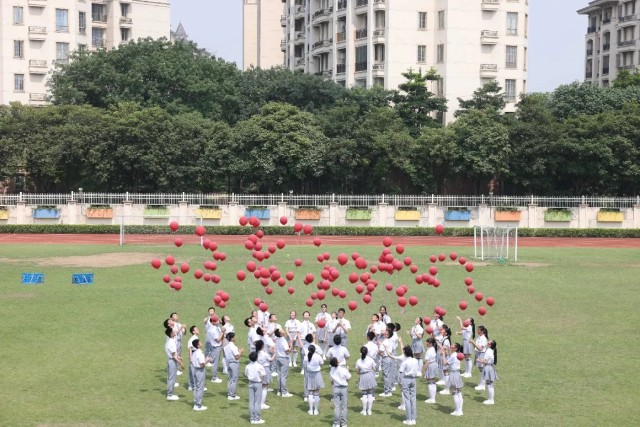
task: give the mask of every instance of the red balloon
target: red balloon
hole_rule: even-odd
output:
[[[459,302],[459,308],[462,310],[466,310],[467,306],[468,308],[468,304],[465,300]]]
[[[404,246],[402,244],[398,244],[395,249],[398,254],[403,254],[405,250]]]
[[[449,254],[451,260],[456,260],[458,255],[457,254],[456,252],[451,252],[450,255]]]
[[[359,258],[360,258],[360,256],[358,252],[353,252],[351,256],[352,260],[355,261]]]
[[[410,266],[412,262],[412,259],[409,257],[405,257],[403,261],[405,266]]]
[[[225,302],[229,300],[230,296],[228,293],[224,292],[223,291],[220,295],[223,301],[225,301]]]
[[[362,294],[360,293],[364,292],[364,288],[365,289],[363,285],[362,284],[358,284],[355,288],[355,289],[358,294]]]
[[[256,307],[260,307],[259,306],[262,302],[263,301],[259,298],[255,298],[253,302]]]
[[[298,267],[302,265],[302,260],[300,259],[296,259],[294,262],[294,264]]]
[[[429,268],[429,273],[434,276],[437,275],[438,271],[437,267],[433,266]]]
[[[179,237],[175,239],[174,243],[176,247],[181,247],[183,244],[183,239]]]
[[[495,302],[494,298],[490,297],[487,297],[486,300],[487,305],[492,306],[493,306]]]
[[[463,322],[463,325],[466,329],[466,327],[470,326],[471,323],[469,319],[465,319]]]
[[[338,296],[339,294],[339,297],[344,299],[347,295],[346,291],[344,290],[340,290]]]
[[[475,295],[475,299],[479,302],[480,300],[481,302],[483,298],[483,294],[481,292],[477,292]]]
[[[401,286],[397,288],[396,289],[396,295],[400,297],[404,296],[406,292],[406,290]]]
[[[276,252],[277,248],[275,245],[269,245],[268,248],[268,252],[272,254]]]
[[[265,303],[263,302],[259,304],[259,307],[260,311],[265,312],[268,310],[268,305]]]
[[[371,302],[371,298],[372,299],[370,294],[365,294],[363,297],[363,302],[366,302],[364,303],[369,304]]]
[[[259,227],[260,223],[259,219],[253,216],[249,218],[249,223],[252,227],[256,228]]]
[[[218,295],[217,295],[213,298],[213,302],[217,305],[219,305],[221,301],[222,303],[222,298]]]
[[[314,280],[314,275],[311,273],[307,273],[305,277],[305,281],[309,283],[313,282]]]
[[[352,311],[354,311],[357,307],[357,302],[353,301],[350,301],[348,304],[348,308]]]
[[[283,249],[285,246],[286,245],[284,240],[282,239],[278,239],[276,243],[276,247],[279,249]]]
[[[485,307],[482,306],[478,308],[478,313],[482,316],[484,316],[485,315],[487,311]]]
[[[203,275],[203,271],[199,269],[198,269],[194,271],[194,277],[197,279],[201,279]]]
[[[471,277],[466,277],[464,281],[465,285],[468,286],[472,285],[473,283],[473,281]]]
[[[320,246],[322,242],[321,243],[321,239],[316,237],[316,238],[313,239],[313,244],[318,247]]]
[[[246,275],[245,271],[241,270],[239,270],[236,274],[237,279],[241,281],[245,280],[246,276]]]
[[[248,241],[245,241],[244,246],[247,250],[253,250],[255,248],[255,244],[250,240],[246,240]]]
[[[462,265],[466,264],[467,261],[465,257],[460,257],[458,260],[460,265]]]
[[[225,308],[226,306],[226,301],[222,300],[224,301],[222,301],[217,305],[221,308]]]
[[[169,225],[170,229],[172,232],[176,232],[178,230],[179,226],[178,222],[176,221],[171,221]]]
[[[412,306],[414,306],[418,304],[418,298],[415,296],[411,296],[409,299],[409,304]]]
[[[324,300],[326,296],[326,294],[324,290],[319,290],[317,293],[317,298],[320,300]]]
[[[248,223],[249,222],[246,216],[241,216],[239,220],[239,224],[242,226],[246,226]]]
[[[195,233],[196,235],[201,237],[202,236],[206,233],[206,229],[204,226],[198,225],[195,229]]]
[[[211,281],[217,284],[219,283],[221,279],[219,275],[214,274],[214,275],[211,276]]]
[[[177,282],[182,282],[182,277],[178,276],[177,276],[173,279]]]
[[[348,257],[346,254],[342,253],[340,253],[337,258],[338,262],[341,266],[344,266],[348,261]]]
[[[303,226],[303,232],[308,235],[312,233],[313,229],[313,227],[311,225],[307,224]]]
[[[418,270],[418,267],[415,265],[411,265],[410,268],[411,273],[415,274]]]
[[[171,270],[172,275],[173,274],[177,274],[178,270],[178,267],[174,265],[172,265],[170,270]]]
[[[436,234],[441,235],[444,231],[444,226],[440,224],[438,224],[437,226],[436,224],[435,230]]]
[[[334,297],[337,297],[339,295],[340,291],[338,288],[333,288],[331,292]]]
[[[252,234],[248,236],[247,239],[251,241],[255,244],[259,243],[258,242],[258,237],[254,234]]]
[[[162,266],[160,265],[162,264],[160,259],[154,258],[153,260],[152,258],[151,264],[154,269],[158,269]]]
[[[253,272],[256,271],[257,267],[256,263],[252,261],[248,261],[246,264],[246,267],[249,272]]]
[[[430,324],[431,322],[431,318],[429,316],[425,316],[423,319],[423,323],[426,325]]]
[[[417,275],[415,278],[416,285],[417,284],[422,284],[423,282],[423,280],[422,275]]]
[[[173,285],[174,285],[173,288],[177,291],[181,290],[182,286],[183,285],[179,282],[174,282]]]
[[[471,272],[474,270],[474,267],[472,263],[466,263],[465,267],[466,271]]]
[[[291,281],[292,280],[294,279],[294,273],[292,272],[287,272],[285,276],[287,280]]]
[[[282,287],[286,284],[286,280],[283,278],[279,278],[277,281],[278,285],[281,287]]]
[[[443,253],[442,253],[438,256],[438,260],[441,262],[445,261],[446,259],[446,255]]]
[[[307,299],[305,303],[309,307],[313,306],[314,302],[314,300],[310,298],[308,299]]]
[[[330,275],[333,280],[337,279],[340,275],[339,271],[336,269],[331,269],[330,271]]]
[[[326,320],[322,318],[320,318],[316,323],[319,328],[324,328],[326,325]]]
[[[280,224],[282,225],[286,225],[288,221],[288,218],[285,216],[281,216],[279,220]]]
[[[437,262],[437,256],[435,255],[431,255],[430,258],[430,262],[434,263]]]
[[[211,241],[209,244],[208,249],[210,249],[212,251],[216,251],[218,247],[218,244],[215,242]]]
[[[405,307],[407,303],[406,299],[402,296],[397,299],[398,306],[399,305],[401,307]]]
[[[170,275],[164,275],[163,277],[163,281],[166,283],[170,283],[171,279]]]
[[[324,262],[324,256],[321,254],[320,253],[317,257],[317,261],[321,263]]]
[[[427,326],[425,329],[425,332],[428,334],[432,334],[433,332],[433,328],[431,326]]]
[[[367,263],[365,259],[361,257],[360,257],[356,259],[355,264],[358,269],[364,269],[367,267]]]
[[[211,277],[210,274],[206,273],[203,276],[203,280],[206,282],[210,281]]]
[[[303,229],[303,225],[300,223],[295,223],[293,228],[294,230],[294,232],[298,233],[302,231]]]
[[[474,294],[475,292],[475,287],[472,285],[471,285],[467,287],[468,293],[470,294]]]
[[[293,287],[289,287],[288,289],[288,293],[291,294],[293,294],[295,290]]]
[[[456,356],[459,361],[460,361],[464,360],[465,356],[463,353],[459,352],[458,352]]]
[[[388,247],[392,245],[392,239],[388,237],[385,237],[382,242],[385,247]]]
[[[393,285],[391,283],[387,283],[385,287],[386,290],[388,291],[392,291],[393,289]]]
[[[182,263],[180,267],[181,272],[183,273],[187,273],[190,269],[190,267],[188,263]]]
[[[370,293],[374,291],[375,289],[375,284],[373,283],[369,283],[365,286],[367,286],[367,291]]]
[[[313,292],[315,293],[311,293],[311,299],[316,300],[318,298],[317,293]]]
[[[171,266],[174,265],[175,261],[175,258],[172,256],[170,255],[165,258],[165,260],[166,264]]]
[[[263,236],[264,238],[264,234],[263,230],[259,230],[256,232],[256,236],[261,239]]]

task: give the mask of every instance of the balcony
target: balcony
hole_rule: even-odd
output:
[[[495,78],[497,74],[498,68],[497,64],[481,64],[480,67],[480,76],[482,77],[491,78]]]
[[[498,31],[485,30],[481,30],[481,44],[484,44],[493,45],[498,43]]]
[[[280,47],[281,51],[284,52],[286,51],[286,42],[285,40],[281,40]]]
[[[379,37],[384,37],[385,35],[385,28],[376,28],[373,32],[373,36],[374,38]]]
[[[634,70],[637,68],[636,65],[630,64],[626,64],[628,65],[621,65],[616,68],[619,70]]]
[[[602,25],[606,25],[610,23],[611,22],[611,18],[606,18],[602,20]]]
[[[586,55],[587,57],[591,57],[593,54],[593,49],[587,49],[586,51]]]
[[[327,48],[331,46],[333,42],[333,39],[324,39],[326,40],[322,40],[315,42],[312,46],[312,50],[317,50]]]
[[[127,17],[123,16],[121,17],[120,18],[120,26],[122,26],[127,27],[132,25],[132,19],[131,17]]]
[[[364,29],[357,29],[355,32],[355,39],[357,40],[366,39],[367,37],[367,28],[362,28]]]
[[[591,34],[596,32],[597,31],[597,27],[593,26],[592,27],[588,27],[587,30],[587,34]]]
[[[314,13],[312,17],[312,21],[314,24],[318,24],[322,22],[325,22],[329,20],[333,11],[333,7],[329,7],[331,8],[327,8],[319,10]]]
[[[41,106],[46,104],[47,102],[47,95],[44,93],[29,93],[29,104],[32,105]]]
[[[367,0],[356,0],[356,8],[364,7],[368,6],[369,1]]]
[[[338,14],[342,13],[346,13],[346,9],[348,5],[348,4],[347,0],[338,0],[337,5],[337,10]]]
[[[305,11],[305,6],[297,6],[295,13],[296,20],[298,18],[304,17]]]
[[[604,68],[604,66],[602,70],[602,75],[605,76],[609,74],[609,67]]]
[[[635,49],[636,41],[637,40],[625,40],[627,41],[622,41],[618,43],[618,49],[620,50]]]
[[[47,3],[47,1],[45,0],[28,0],[28,6],[31,7],[38,7],[42,8],[46,7]]]
[[[344,63],[340,63],[336,65],[336,74],[344,74],[346,71],[346,64]]]
[[[591,79],[592,77],[592,73],[591,71],[587,71],[585,74],[585,79]]]
[[[500,4],[500,0],[482,0],[482,4],[481,7],[483,11],[497,11],[499,8]]]
[[[295,67],[298,68],[302,67],[302,69],[305,65],[305,59],[301,57],[297,57],[299,58],[295,58]]]
[[[637,15],[633,14],[635,15],[629,15],[622,17],[620,17],[618,21],[618,25],[632,21],[638,20],[637,19]]]
[[[306,36],[304,31],[296,31],[294,34],[294,44],[303,44],[305,40]]]
[[[67,65],[69,63],[69,59],[67,58],[63,59],[57,59],[53,61],[52,61],[54,65],[60,64],[63,65]]]
[[[103,15],[95,14],[97,15],[92,15],[92,21],[95,25],[93,26],[98,26],[103,27],[107,25],[107,14]]]
[[[375,62],[372,66],[373,75],[375,76],[378,75],[378,76],[384,74],[385,66],[384,62]]]
[[[281,27],[286,27],[287,21],[287,19],[286,15],[281,15],[280,20]]]
[[[47,36],[47,31],[46,27],[36,26],[29,26],[28,29],[29,35],[29,39],[32,40],[45,40]]]
[[[360,62],[356,62],[355,67],[355,71],[358,72],[366,72],[368,64],[367,61],[364,61]]]
[[[100,39],[93,39],[92,42],[92,47],[96,49],[106,48],[107,44],[107,40],[104,38]]]
[[[48,69],[46,60],[35,60],[31,59],[33,60],[29,60],[29,70],[30,74],[47,74]]]
[[[386,8],[386,1],[384,0],[373,0],[373,10],[385,10]]]
[[[610,50],[610,44],[608,43],[602,45],[602,51],[604,51],[605,52]]]
[[[346,41],[346,31],[342,32],[336,33],[336,39],[337,43],[342,43]]]

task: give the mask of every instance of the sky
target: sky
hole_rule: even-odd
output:
[[[529,0],[530,5],[528,83],[528,92],[548,92],[563,84],[583,79],[584,54],[585,46],[584,38],[587,26],[587,17],[575,13],[579,9],[586,6],[590,0]],[[171,24],[173,30],[181,22],[191,40],[219,57],[242,66],[242,0],[171,0]]]

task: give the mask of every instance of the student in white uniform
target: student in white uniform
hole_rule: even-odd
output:
[[[445,395],[450,395],[449,375],[449,371],[448,366],[445,362],[445,359],[449,356],[451,345],[451,341],[450,337],[451,331],[447,325],[443,325],[440,330],[442,341],[440,345],[441,350],[438,355],[438,362],[440,370],[440,377],[443,382],[444,380],[444,389],[438,393]]]
[[[316,348],[313,344],[308,347],[307,357],[306,355],[307,362],[305,370],[306,384],[308,394],[309,414],[318,416],[319,412],[319,404],[320,400],[319,393],[320,389],[324,388],[324,384],[321,372],[321,367],[324,362],[323,357],[316,352]]]
[[[483,374],[484,365],[478,361],[485,358],[485,353],[487,349],[488,337],[488,330],[482,325],[480,325],[477,330],[477,338],[474,340],[470,340],[470,343],[474,346],[475,350],[475,363],[478,368],[480,372],[480,380],[479,385],[475,387],[475,390],[485,390],[485,380]]]
[[[413,327],[407,332],[411,338],[411,345],[413,354],[416,359],[420,360],[420,366],[421,362],[422,355],[425,350],[424,345],[422,341],[424,330],[422,326],[423,322],[421,317],[416,317]],[[422,369],[422,366],[419,367]]]
[[[276,339],[276,367],[278,374],[278,388],[277,395],[283,397],[290,397],[293,395],[288,392],[287,386],[287,382],[289,369],[291,348],[290,347],[287,339],[283,336],[283,332],[279,329],[276,329],[275,333]]]
[[[198,411],[203,411],[207,409],[207,407],[202,405],[202,401],[205,387],[204,388],[206,372],[205,374],[205,368],[208,357],[205,357],[202,351],[202,343],[199,339],[195,339],[192,344],[195,349],[191,354],[190,365],[193,366],[194,376],[194,385],[193,389],[194,395],[194,405],[193,410]]]
[[[310,312],[306,311],[303,314],[303,320],[304,321],[300,322],[298,338],[298,345],[301,350],[301,360],[303,360],[302,348],[304,344],[303,340],[306,340],[307,335],[312,335],[312,342],[316,342],[316,328],[314,324],[310,320]],[[304,370],[301,370],[301,374],[304,374]],[[303,361],[302,366],[306,365]],[[322,351],[318,353],[322,355]]]
[[[411,346],[408,345],[403,348],[404,359],[399,368],[400,382],[402,389],[403,404],[405,408],[406,419],[402,424],[409,425],[415,425],[417,417],[416,398],[416,379],[420,374],[420,369],[418,360],[414,358],[413,352]]]
[[[328,349],[333,346],[334,332],[338,322],[337,317],[337,312],[332,312],[330,321],[326,324],[326,330],[325,334],[326,338],[327,351],[325,351],[325,357],[328,353]]]
[[[166,338],[165,343],[165,353],[167,357],[167,369],[168,373],[167,380],[167,400],[171,401],[176,400],[180,400],[178,396],[174,394],[174,389],[176,385],[176,379],[178,367],[183,365],[181,357],[177,353],[176,349],[175,332],[170,326],[165,331]]]
[[[212,371],[211,382],[216,383],[222,383],[222,380],[218,376],[218,369],[221,355],[224,335],[223,337],[218,316],[216,314],[210,318],[211,327],[207,330],[207,341],[210,345],[211,352],[208,355],[211,360],[212,366]]]
[[[228,333],[233,332],[235,333],[235,329],[231,322],[229,315],[223,315],[221,322],[221,329],[223,337],[227,338],[226,337]],[[222,361],[223,368],[222,373],[228,375],[228,370],[226,362],[226,359],[223,354]],[[223,340],[223,349],[226,344]]]
[[[485,382],[488,393],[488,399],[482,402],[487,405],[494,405],[494,383],[498,378],[497,374],[495,370],[495,366],[497,363],[497,345],[495,340],[489,340],[487,344],[487,348],[483,359],[478,361],[483,364],[483,378]]]
[[[348,343],[347,339],[349,331],[351,330],[351,326],[350,321],[344,318],[345,312],[345,308],[339,308],[337,315],[337,324],[334,328],[332,332],[333,332],[334,336],[340,336],[341,340],[343,346],[347,347]]]
[[[317,327],[316,335],[317,339],[318,345],[322,351],[323,355],[326,355],[327,347],[327,327],[331,319],[331,315],[327,311],[327,305],[323,303],[321,306],[321,311],[316,315],[315,319],[315,323]],[[325,322],[325,326],[321,328],[317,325],[320,320],[322,320]]]
[[[255,351],[255,347],[254,342],[260,339],[256,332],[257,330],[257,317],[252,316],[244,320],[244,324],[249,328],[247,338],[250,351]]]
[[[273,344],[273,346],[267,344],[267,349],[269,353],[275,355],[274,360],[271,365],[270,369],[272,377],[277,377],[276,360],[277,357],[276,352],[275,343],[277,339],[275,335],[275,330],[277,329],[282,331],[282,326],[277,323],[277,316],[272,313],[269,317],[269,324],[266,330],[266,335]]]
[[[369,352],[367,346],[362,346],[360,350],[360,357],[356,362],[355,368],[360,377],[359,378],[358,387],[362,394],[362,415],[371,415],[372,407],[374,399],[374,392],[377,385],[374,372],[378,369],[376,363],[369,355]]]
[[[428,398],[425,402],[431,404],[435,404],[436,400],[437,388],[436,384],[438,371],[438,367],[436,353],[436,342],[434,338],[430,337],[426,340],[427,351],[425,352],[423,369],[425,378],[427,382]]]
[[[379,367],[380,363],[380,356],[378,353],[378,349],[379,349],[377,340],[374,331],[367,332],[367,337],[368,341],[363,345],[367,348],[369,357],[373,358],[376,363],[376,366]],[[375,374],[376,378],[380,374],[376,368]]]
[[[333,345],[328,351],[327,356],[328,358],[335,357],[337,358],[340,365],[345,367],[350,356],[350,354],[346,347],[342,344],[342,340],[339,335],[335,335],[333,341]]]
[[[465,359],[466,366],[465,367],[465,372],[460,375],[464,378],[470,378],[472,375],[472,369],[473,365],[471,361],[471,357],[473,350],[473,346],[469,340],[475,339],[475,323],[473,318],[470,318],[465,321],[463,321],[458,315],[457,318],[460,324],[460,330],[456,333],[462,336],[463,341],[462,343],[462,347]],[[464,326],[464,322],[468,322],[468,326]]]
[[[388,397],[392,396],[392,389],[394,385],[395,376],[394,375],[394,369],[395,363],[391,338],[394,334],[393,330],[387,329],[383,332],[384,338],[379,344],[379,348],[378,352],[380,356],[383,382],[383,392],[378,395],[384,397]]]
[[[258,357],[257,353],[254,351],[249,354],[250,363],[245,367],[245,375],[249,382],[249,415],[251,424],[262,424],[265,422],[261,417],[261,392],[263,380],[266,374],[262,365],[257,362]]]
[[[388,314],[386,306],[382,305],[379,310],[380,314],[380,318],[381,322],[385,324],[385,325],[391,323],[391,319]]]
[[[333,390],[334,418],[333,427],[347,426],[347,417],[348,409],[347,405],[348,397],[348,382],[351,377],[351,375],[345,367],[339,365],[337,358],[334,357],[330,359],[330,364],[331,368],[330,373],[331,381],[333,386]]]
[[[261,402],[261,409],[268,409],[271,407],[266,404],[266,399],[269,387],[272,381],[272,377],[270,373],[270,365],[273,360],[274,356],[269,355],[265,348],[265,342],[262,340],[258,340],[255,344],[258,355],[258,363],[262,365],[265,371],[265,376],[262,381]]]
[[[226,361],[228,370],[228,393],[227,400],[238,400],[239,398],[236,393],[238,377],[239,377],[239,360],[243,352],[243,349],[239,349],[236,345],[236,337],[234,332],[229,332],[226,337],[226,344],[224,347],[224,357]]]
[[[289,343],[291,347],[291,358],[290,362],[289,367],[297,367],[297,357],[300,350],[300,342],[299,338],[300,330],[300,321],[296,318],[297,314],[296,311],[290,311],[290,318],[285,324],[285,328]]]
[[[455,408],[451,415],[456,416],[463,416],[463,397],[461,391],[464,385],[460,373],[460,362],[457,357],[457,354],[462,351],[462,346],[458,343],[456,343],[450,347],[449,352],[444,360],[444,364],[449,373],[449,380],[450,394],[452,394]],[[444,347],[442,351],[444,357],[446,353]]]
[[[193,353],[196,349],[193,345],[193,341],[199,338],[199,329],[194,325],[190,328],[190,332],[192,335],[188,341],[187,345],[188,349],[189,361],[191,361],[191,357]],[[188,390],[192,392],[194,385],[194,375],[193,366],[190,362],[189,369],[189,375]]]
[[[183,336],[186,332],[186,326],[180,323],[178,314],[174,311],[170,316],[174,323],[173,327],[176,334],[176,340],[177,354],[182,358],[182,340]],[[178,370],[177,375],[182,375],[182,371]]]

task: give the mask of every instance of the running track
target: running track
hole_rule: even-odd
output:
[[[605,248],[640,248],[640,238],[557,238],[527,237],[518,239],[518,246],[523,247],[560,247]],[[119,235],[99,234],[0,234],[0,244],[25,244],[32,243],[55,244],[119,244]],[[320,237],[324,245],[346,245],[350,246],[381,245],[382,236],[288,236],[265,236],[263,242],[274,242],[278,239],[282,239],[289,244],[312,244],[313,237]],[[392,236],[393,244],[401,244],[409,246],[473,246],[473,237],[435,237],[431,236],[419,237]],[[173,242],[175,236],[169,235],[125,235],[126,243],[131,244],[167,244]],[[205,237],[220,244],[243,244],[248,236],[234,235],[224,235],[218,236],[208,235]],[[191,235],[180,235],[185,244],[194,244],[199,242],[199,237]]]

